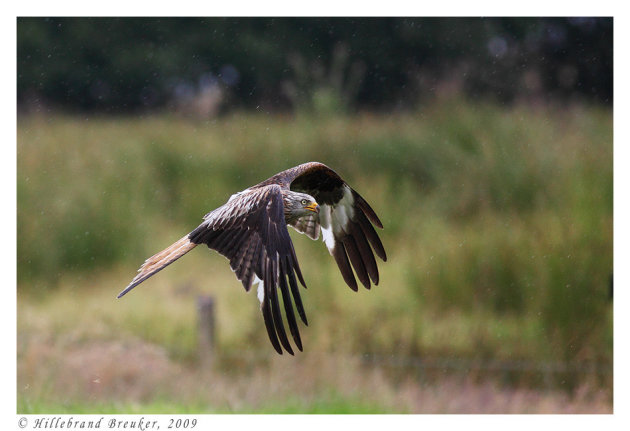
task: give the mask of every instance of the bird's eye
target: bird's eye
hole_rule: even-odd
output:
[[[302,205],[306,205],[307,204],[307,200],[306,199],[302,199],[301,203]]]

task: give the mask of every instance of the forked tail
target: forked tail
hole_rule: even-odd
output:
[[[175,261],[198,245],[189,240],[188,235],[186,235],[175,243],[158,253],[145,260],[145,261],[138,271],[138,273],[129,285],[119,294],[117,298],[120,298],[136,286]]]

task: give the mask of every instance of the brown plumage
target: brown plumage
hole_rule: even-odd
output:
[[[278,291],[281,295],[288,326],[295,345],[302,351],[302,344],[293,307],[293,303],[303,323],[308,324],[299,292],[298,282],[306,287],[287,227],[289,225],[314,240],[318,239],[321,231],[325,243],[336,262],[346,283],[355,291],[358,287],[354,274],[367,289],[380,281],[374,253],[386,262],[385,250],[372,224],[382,229],[382,224],[368,203],[344,182],[339,175],[325,165],[317,162],[309,162],[281,172],[262,182],[232,196],[227,203],[204,216],[204,221],[194,230],[167,248],[146,260],[133,280],[118,296],[120,298],[136,286],[202,243],[229,259],[230,267],[248,292],[255,281],[259,283],[258,295],[265,324],[269,338],[276,351],[282,355],[282,348],[293,354],[283,323]]]

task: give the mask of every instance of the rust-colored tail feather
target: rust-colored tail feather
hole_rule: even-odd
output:
[[[182,238],[165,249],[145,260],[145,261],[138,271],[138,273],[132,281],[118,296],[119,299],[136,286],[178,259],[191,250],[197,245],[189,240],[188,235],[187,235]]]

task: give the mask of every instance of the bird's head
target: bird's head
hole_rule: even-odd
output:
[[[307,194],[291,191],[286,191],[283,195],[285,216],[287,223],[298,219],[305,216],[319,213],[319,206],[313,197]]]

